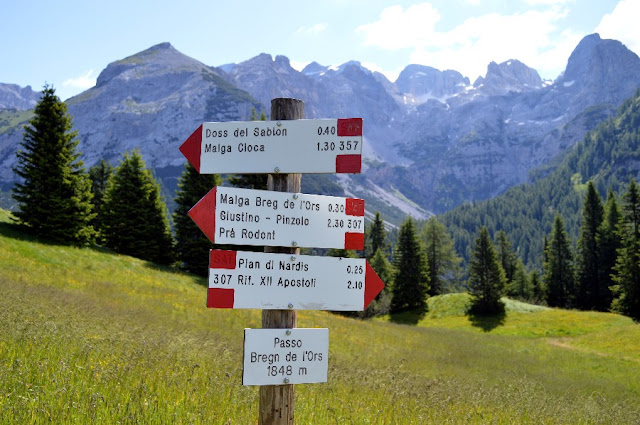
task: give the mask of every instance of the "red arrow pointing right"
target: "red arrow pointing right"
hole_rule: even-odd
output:
[[[383,281],[379,277],[375,271],[368,262],[366,262],[365,277],[364,307],[366,309],[369,305],[383,289],[385,285]]]

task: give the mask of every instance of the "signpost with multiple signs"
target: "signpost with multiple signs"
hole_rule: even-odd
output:
[[[296,329],[296,309],[363,311],[385,286],[365,259],[340,258],[299,255],[299,246],[359,250],[364,249],[364,200],[296,193],[300,190],[300,173],[361,173],[362,118],[304,120],[304,103],[294,99],[272,99],[272,121],[204,123],[180,146],[180,151],[200,174],[249,173],[270,173],[268,191],[218,187],[212,189],[187,213],[212,242],[218,244],[265,246],[265,253],[211,249],[207,306],[213,308],[263,308],[263,329],[245,329],[243,372],[243,385],[260,385],[260,424],[293,423],[293,384],[326,382],[328,366],[328,329]]]

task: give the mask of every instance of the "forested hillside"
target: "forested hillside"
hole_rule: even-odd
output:
[[[540,267],[545,235],[549,234],[556,213],[563,216],[566,227],[573,240],[577,238],[580,222],[580,212],[587,182],[592,181],[603,199],[610,188],[618,193],[640,171],[640,89],[633,97],[624,102],[617,115],[600,124],[570,151],[554,170],[536,179],[533,183],[520,185],[507,190],[503,195],[487,201],[464,205],[442,215],[442,219],[454,236],[456,248],[461,255],[468,257],[468,247],[480,228],[485,225],[492,234],[503,229],[509,237],[516,252],[528,266]]]

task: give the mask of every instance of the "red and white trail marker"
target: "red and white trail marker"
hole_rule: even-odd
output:
[[[205,122],[180,146],[180,150],[193,167],[201,174],[238,173],[361,173],[362,133],[362,118],[346,118],[341,119],[223,122]]]
[[[290,247],[310,247],[364,250],[364,199],[350,198],[222,187],[216,187],[204,196],[188,213],[197,225],[213,243],[221,244]]]
[[[366,260],[361,258],[347,258],[221,250],[210,250],[209,283],[207,306],[211,308],[230,308],[295,310],[363,311],[384,288],[384,284]]]

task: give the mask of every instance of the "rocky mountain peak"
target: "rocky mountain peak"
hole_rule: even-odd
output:
[[[309,63],[301,72],[306,75],[309,76],[316,76],[325,73],[329,68],[318,63],[314,61],[314,62]]]
[[[498,64],[492,61],[488,66],[486,77],[479,77],[474,83],[474,87],[493,95],[498,94],[505,94],[509,92],[525,92],[541,88],[543,84],[542,80],[536,70],[515,59],[512,59]]]
[[[451,70],[441,71],[432,67],[421,65],[412,64],[407,66],[400,74],[396,81],[396,85],[399,92],[419,97],[422,96],[428,96],[438,98],[446,98],[462,91],[470,84],[468,79],[458,72]]]
[[[31,86],[27,86],[23,88],[15,84],[6,84],[0,83],[0,110],[7,109],[11,109],[24,110],[33,109],[40,97],[40,93],[32,90]]]

